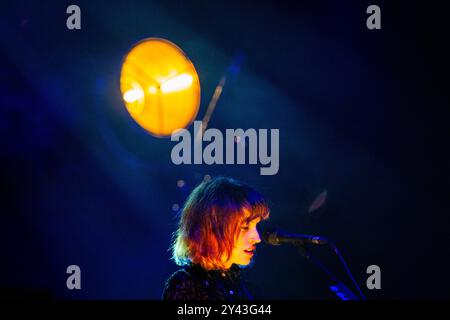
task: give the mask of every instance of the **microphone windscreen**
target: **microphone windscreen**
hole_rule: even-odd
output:
[[[266,230],[262,232],[262,237],[263,241],[267,244],[274,245],[278,245],[280,244],[277,236],[277,232],[272,230]]]

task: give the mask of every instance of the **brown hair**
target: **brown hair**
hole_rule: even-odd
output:
[[[263,220],[269,218],[269,208],[262,195],[249,186],[234,179],[223,177],[219,177],[203,182],[194,189],[187,199],[182,209],[177,231],[175,232],[172,246],[173,258],[178,265],[185,265],[191,263],[199,264],[206,269],[224,269],[224,261],[229,260],[236,241],[239,235],[241,225],[247,223],[259,217]]]

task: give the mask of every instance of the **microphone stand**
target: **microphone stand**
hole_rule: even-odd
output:
[[[340,262],[342,263],[354,285],[357,289],[360,295],[360,298],[356,295],[349,289],[339,280],[331,272],[327,267],[308,250],[306,244],[295,244],[299,249],[299,253],[303,256],[310,262],[317,266],[320,269],[328,276],[332,283],[329,288],[334,293],[342,300],[367,300],[356,282],[347,265],[345,261],[334,243],[328,241],[333,250],[339,258]]]

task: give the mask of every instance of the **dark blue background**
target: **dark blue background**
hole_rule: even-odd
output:
[[[181,205],[189,191],[207,175],[229,175],[256,186],[270,201],[272,223],[288,231],[326,235],[336,242],[369,299],[390,298],[449,298],[449,249],[448,100],[448,64],[442,47],[448,37],[441,5],[406,1],[377,2],[382,11],[382,30],[369,31],[366,27],[366,8],[372,1],[299,1],[295,4],[283,2],[173,1],[20,1],[2,2],[0,25],[0,151],[1,159],[0,286],[6,293],[10,289],[47,290],[55,297],[74,299],[159,299],[165,279],[178,268],[170,261],[169,242],[176,225],[173,204]],[[146,37],[164,37],[181,47],[193,62],[199,74],[202,89],[201,118],[219,80],[237,54],[245,57],[235,75],[229,78],[209,126],[216,128],[280,128],[280,170],[276,176],[259,176],[259,166],[174,166],[169,158],[174,142],[149,135],[133,121],[123,106],[119,86],[121,59],[134,43]],[[247,275],[261,290],[261,297],[280,299],[316,299],[331,298],[324,275],[300,256],[293,247],[261,247],[254,265]],[[369,292],[365,287],[367,265],[378,264],[382,271],[382,290]],[[81,6],[82,30],[72,32],[66,28],[66,9],[71,3]],[[82,269],[82,291],[66,290],[66,268],[73,263]],[[326,207],[310,215],[307,210],[314,198],[325,189],[329,193]],[[324,247],[318,254],[351,286],[331,252]],[[183,188],[176,187],[180,178],[187,182]]]

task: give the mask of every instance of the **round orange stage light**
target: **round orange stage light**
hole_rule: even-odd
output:
[[[174,130],[187,127],[195,118],[198,112],[200,103],[200,84],[198,76],[193,64],[180,48],[169,41],[158,38],[150,38],[137,43],[126,56],[122,68],[120,82],[122,96],[128,111],[134,120],[142,127],[153,135],[160,137],[170,136]]]

